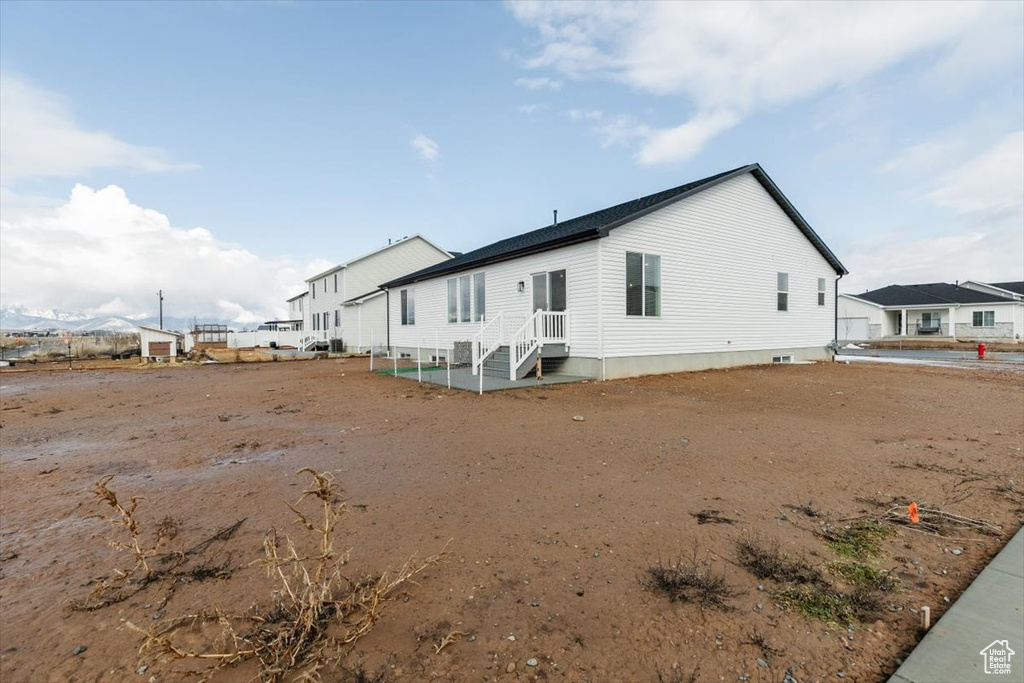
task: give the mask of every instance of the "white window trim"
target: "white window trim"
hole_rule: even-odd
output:
[[[664,261],[661,254],[657,254],[649,252],[626,251],[628,262],[628,254],[637,254],[641,255],[641,314],[632,314],[628,313],[628,300],[626,303],[626,312],[624,316],[626,320],[648,319],[657,320],[662,318],[662,314],[663,302],[662,297],[663,287],[661,275],[663,271],[662,265]],[[646,311],[646,298],[647,258],[652,255],[659,259],[658,312],[657,314],[648,315]],[[628,271],[626,274],[627,294],[628,297]]]
[[[778,271],[776,274],[776,312],[781,312],[785,313],[789,312],[789,297],[790,291],[789,272]],[[780,287],[779,282],[779,275],[786,275],[786,281],[785,288]],[[779,295],[785,294],[785,308],[780,307]]]
[[[972,311],[972,327],[989,328],[995,327],[996,322],[995,319],[995,311],[986,311]],[[982,319],[982,324],[978,325],[974,323],[974,315],[981,315]],[[991,323],[986,323],[985,320],[986,314],[991,314]]]
[[[410,326],[415,325],[416,320],[415,309],[415,291],[413,287],[405,288],[399,290],[399,321],[401,326]],[[403,306],[402,295],[405,294],[404,308]],[[412,315],[408,315],[411,311]]]

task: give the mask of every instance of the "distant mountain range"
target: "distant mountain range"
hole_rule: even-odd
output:
[[[91,331],[126,332],[136,332],[139,325],[159,327],[158,317],[132,317],[111,315],[95,316],[57,309],[47,310],[30,310],[23,306],[0,306],[0,331],[67,331],[79,333]],[[164,329],[183,331],[191,329],[192,319],[164,316]],[[227,321],[202,319],[200,323],[219,323],[237,329],[242,326],[232,325]]]

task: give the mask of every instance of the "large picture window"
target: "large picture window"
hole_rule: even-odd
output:
[[[414,290],[408,289],[404,289],[400,291],[401,303],[401,325],[411,325],[415,324],[415,311]]]
[[[626,252],[626,316],[658,317],[661,313],[661,271],[659,255]]]
[[[447,319],[449,323],[481,321],[486,319],[486,274],[482,272],[471,275],[466,275],[447,279]]]

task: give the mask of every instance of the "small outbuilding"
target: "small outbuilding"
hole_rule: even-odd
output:
[[[140,326],[141,357],[148,360],[171,359],[176,358],[179,345],[184,339],[184,335],[171,331],[144,326]]]

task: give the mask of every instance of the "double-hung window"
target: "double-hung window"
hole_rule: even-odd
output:
[[[789,286],[788,273],[780,272],[777,275],[777,311],[788,311],[788,304]]]
[[[974,311],[972,314],[972,325],[975,327],[995,327],[995,321],[994,310],[992,311]]]
[[[401,325],[411,325],[415,324],[415,311],[414,290],[410,289],[402,289],[400,292],[401,306]]]
[[[826,286],[826,278],[818,278],[818,291],[817,300],[818,306],[825,306]]]
[[[661,278],[660,255],[631,252],[626,252],[626,316],[657,317],[661,315]]]

